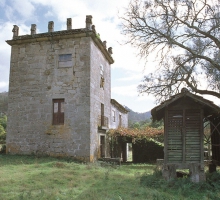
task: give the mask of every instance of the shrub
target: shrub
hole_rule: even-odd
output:
[[[6,132],[3,126],[0,124],[0,143],[3,143],[1,144],[5,143],[6,137]]]

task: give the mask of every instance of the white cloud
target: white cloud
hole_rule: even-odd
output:
[[[4,92],[8,91],[8,82],[1,82],[0,80],[0,92]]]
[[[111,87],[113,88],[111,90],[113,94],[119,94],[125,96],[133,97],[138,96],[137,89],[137,85],[135,84],[132,85],[122,86]]]
[[[5,6],[5,0],[0,0],[0,6],[3,7]]]
[[[9,21],[12,21],[14,16],[13,14],[14,12],[13,8],[7,5],[4,7],[5,15]]]
[[[0,92],[2,91],[6,91],[8,87],[9,74],[10,58],[10,46],[4,41],[12,38],[8,38],[11,33],[11,37],[12,35],[12,29],[13,25],[11,23],[7,22],[8,23],[0,24],[0,31],[1,29],[0,36],[0,53],[1,57],[0,66]]]
[[[33,18],[34,16],[34,14],[35,8],[33,4],[28,1],[30,0],[22,0],[22,4],[21,5],[21,0],[14,0],[12,5],[13,5],[14,10],[16,10],[22,17],[27,18]]]
[[[134,76],[129,76],[117,79],[117,81],[126,81],[139,80],[141,79],[140,75],[132,75]]]
[[[54,14],[50,11],[49,11],[43,16],[48,17],[54,16]]]

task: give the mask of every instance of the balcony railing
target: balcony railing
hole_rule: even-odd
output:
[[[99,116],[99,125],[98,123],[99,128],[108,128],[109,127],[108,122],[108,117],[104,116]]]

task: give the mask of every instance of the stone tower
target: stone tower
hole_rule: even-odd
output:
[[[107,50],[106,41],[102,42],[96,32],[95,27],[92,23],[92,15],[86,16],[86,28],[72,29],[72,19],[67,18],[67,30],[59,31],[54,31],[54,22],[48,22],[48,33],[36,33],[36,24],[31,24],[31,34],[19,36],[19,27],[14,24],[12,40],[5,41],[11,46],[10,80],[9,87],[8,124],[7,128],[6,151],[11,154],[35,154],[55,156],[62,156],[75,157],[87,161],[93,161],[98,157],[99,152],[100,134],[105,135],[106,131],[104,127],[106,122],[111,114],[111,71],[110,66],[114,61],[111,55],[112,51],[110,46]]]

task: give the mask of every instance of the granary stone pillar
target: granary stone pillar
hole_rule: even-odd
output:
[[[53,32],[54,30],[54,22],[53,21],[49,21],[48,24],[48,32]]]
[[[31,32],[31,36],[32,35],[36,34],[36,24],[31,24],[31,30],[30,28]]]
[[[91,30],[92,24],[92,15],[86,15],[86,28],[90,30]]]
[[[13,37],[15,37],[19,35],[19,27],[16,25],[15,24],[12,30],[13,34]]]
[[[168,180],[175,179],[176,177],[176,165],[174,164],[168,164],[170,165],[163,164],[162,169],[162,175],[164,179],[168,181]]]
[[[190,177],[191,181],[196,183],[201,182],[206,180],[204,169],[205,168],[200,165],[201,164],[196,163],[192,163],[192,165],[191,163],[189,167]]]
[[[67,30],[71,30],[72,28],[72,18],[67,18]]]

